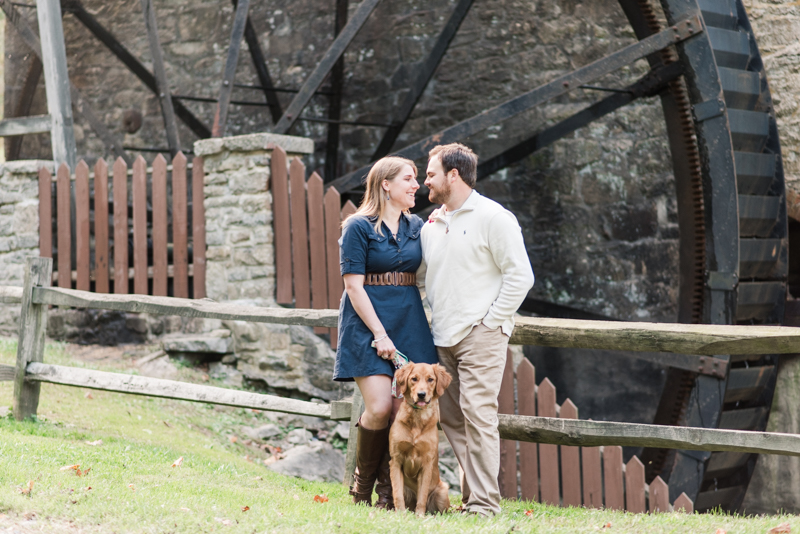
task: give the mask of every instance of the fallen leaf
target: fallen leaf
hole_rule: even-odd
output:
[[[6,514],[0,514],[0,520],[5,519],[8,517]]]
[[[201,380],[205,382],[209,381],[209,377],[210,378],[208,374],[204,374],[201,376]]]
[[[229,435],[229,440],[231,443],[235,443],[238,441],[238,437],[234,435]]]
[[[255,479],[256,480],[258,481],[263,480],[263,477],[259,476],[256,476]]]
[[[181,507],[180,510],[183,511],[187,512],[191,512],[191,510],[190,509],[185,507]]]
[[[102,439],[98,439],[100,440],[92,441],[86,441],[86,444],[93,446],[98,446],[103,444]]]
[[[715,533],[716,534],[727,534],[727,531],[721,528],[718,528]]]
[[[608,523],[604,524],[602,528],[610,528],[612,527],[612,523],[610,522],[606,522]]]
[[[244,506],[240,509],[242,509],[242,512],[246,512],[251,508],[248,506]]]
[[[91,467],[90,467],[82,471],[79,469],[76,470],[77,477],[78,476],[85,476],[91,471]]]
[[[83,396],[88,399],[93,399],[93,396],[91,392],[88,392]]]
[[[531,509],[532,510],[527,510],[524,512],[526,516],[531,517],[533,516],[533,510]]]
[[[315,495],[313,499],[314,502],[323,503],[325,503],[329,501],[328,497],[324,495]]]
[[[135,491],[135,488],[134,484],[129,484],[128,487],[133,491]]]
[[[164,421],[162,421],[165,426],[169,428],[171,428],[171,426],[168,422]]]
[[[775,527],[768,530],[768,534],[782,534],[791,532],[791,528],[789,522],[784,522]]]
[[[277,456],[274,456],[274,455],[264,460],[264,465],[267,466],[271,465],[273,463],[277,462],[278,460]]]
[[[60,468],[60,471],[72,470],[76,470],[78,469],[80,464],[73,464],[75,465],[70,465]]]
[[[245,455],[244,457],[244,461],[245,460],[249,462],[253,462],[253,460],[249,455]]]
[[[179,467],[181,466],[183,461],[183,457],[179,457],[171,466],[172,467]]]
[[[34,485],[34,481],[30,480],[27,485],[27,487],[28,488],[20,489],[21,494],[30,496]]]
[[[90,486],[88,487],[86,487],[85,490],[86,491],[92,490],[92,487]]]
[[[295,494],[294,496],[293,494],[293,499],[295,500],[299,500],[299,496]]]
[[[233,521],[227,519],[216,517],[214,519],[222,524],[227,526],[233,524]]]

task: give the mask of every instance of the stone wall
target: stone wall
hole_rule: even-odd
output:
[[[39,255],[39,225],[38,170],[43,167],[53,170],[53,162],[41,161],[17,161],[4,163],[0,168],[0,285],[23,286],[26,258]],[[19,305],[2,304],[0,308],[0,335],[16,335],[20,310]]]

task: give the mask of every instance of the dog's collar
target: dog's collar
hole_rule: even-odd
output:
[[[427,404],[421,407],[417,406],[415,403],[407,402],[413,409],[418,410],[422,410],[427,408],[431,405],[431,401],[430,400]]]

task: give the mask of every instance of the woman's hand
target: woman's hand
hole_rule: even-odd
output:
[[[389,360],[395,355],[396,349],[391,339],[388,336],[381,339],[375,343],[375,347],[379,356],[384,359]]]

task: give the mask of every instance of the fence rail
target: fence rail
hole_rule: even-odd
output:
[[[22,303],[16,367],[0,366],[0,380],[14,380],[14,415],[19,419],[35,414],[38,406],[39,384],[45,382],[136,394],[241,406],[344,420],[349,416],[352,428],[364,406],[357,393],[351,402],[339,402],[329,406],[272,396],[158,379],[43,364],[46,316],[49,305],[57,305],[313,326],[335,328],[337,319],[335,310],[267,308],[236,306],[205,300],[194,300],[142,295],[109,295],[69,289],[48,287],[52,279],[52,259],[30,258],[27,264],[25,285],[22,289],[0,287],[0,301]],[[638,446],[709,451],[729,451],[800,456],[800,435],[576,420],[569,418],[570,403],[563,406],[557,418],[554,388],[551,395],[553,407],[549,414],[540,397],[538,414],[499,414],[500,438],[520,441],[521,445],[539,443],[541,477],[550,477],[544,472],[552,467],[552,446],[582,447],[581,456],[585,466],[598,446],[607,446],[612,458],[617,445]],[[727,353],[800,353],[800,328],[785,327],[680,325],[523,318],[518,321],[511,342],[556,346],[712,354],[722,346]],[[665,486],[656,479],[650,486],[650,510],[668,510],[669,503],[664,504]],[[602,477],[594,467],[594,474],[584,475],[584,504],[601,505],[600,501],[585,492]],[[672,505],[688,509],[692,503],[685,499]],[[348,447],[348,460],[354,459],[354,439]],[[614,506],[614,497],[604,505]]]

